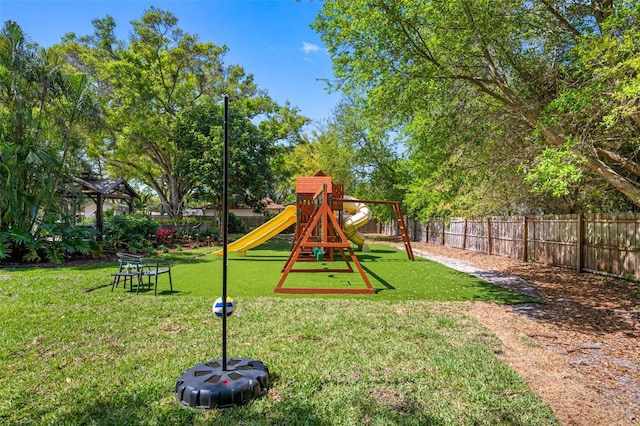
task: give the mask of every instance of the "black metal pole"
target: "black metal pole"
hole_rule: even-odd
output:
[[[223,120],[223,172],[222,179],[223,189],[222,193],[223,229],[223,257],[222,280],[222,302],[223,306],[222,313],[222,367],[223,371],[227,371],[227,259],[228,253],[227,249],[228,239],[228,104],[229,100],[228,95],[224,95]]]
[[[176,382],[176,397],[183,405],[199,408],[224,408],[233,405],[240,405],[268,393],[269,377],[268,368],[260,361],[244,358],[233,358],[234,368],[242,370],[242,374],[235,374],[228,368],[227,353],[227,310],[228,228],[228,178],[229,174],[228,145],[228,108],[229,100],[228,95],[224,95],[223,114],[223,139],[222,210],[220,219],[223,237],[222,296],[222,355],[221,366],[217,360],[201,363],[187,370],[183,374]],[[216,376],[224,378],[221,380],[209,380]]]

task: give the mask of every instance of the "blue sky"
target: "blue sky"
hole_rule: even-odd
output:
[[[229,52],[225,58],[225,64],[238,64],[244,68],[245,72],[254,74],[258,86],[266,91],[279,103],[289,102],[300,109],[300,113],[319,123],[328,118],[341,96],[337,93],[329,94],[322,79],[332,79],[331,62],[319,37],[310,27],[322,5],[322,1],[266,0],[12,0],[0,0],[0,21],[12,20],[17,22],[33,41],[45,47],[58,43],[64,34],[72,32],[79,36],[93,33],[92,20],[110,15],[115,19],[117,37],[122,40],[126,39],[131,29],[130,21],[140,19],[144,11],[152,6],[174,13],[179,20],[178,26],[186,32],[199,35],[201,41],[209,41],[219,45],[227,45]]]

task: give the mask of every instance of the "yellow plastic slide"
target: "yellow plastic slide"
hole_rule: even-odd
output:
[[[232,252],[236,251],[242,254],[248,250],[262,244],[283,231],[290,226],[296,223],[296,207],[292,205],[285,207],[285,210],[270,220],[227,246],[227,251]],[[224,250],[220,249],[214,253],[222,257],[223,251]]]

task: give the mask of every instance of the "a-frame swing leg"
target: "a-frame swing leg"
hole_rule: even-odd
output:
[[[375,293],[375,291],[372,286],[368,278],[356,256],[351,247],[347,247],[347,248],[351,256],[351,257],[355,264],[365,284],[370,291],[371,293]]]
[[[283,269],[283,273],[274,291],[277,293],[291,293],[298,294],[302,293],[313,294],[329,293],[360,294],[376,294],[365,272],[352,249],[345,235],[333,214],[324,186],[321,192],[322,199],[319,208],[316,208],[311,219],[305,227],[298,240],[294,243],[294,247]],[[335,272],[352,272],[353,270],[349,262],[342,249],[347,249],[366,286],[366,289],[341,289],[319,288],[283,288],[282,286],[290,272],[294,272],[293,267],[295,263],[299,258],[303,248],[313,246],[338,249],[349,270],[339,270]],[[322,225],[322,234],[321,241],[311,240],[313,230],[320,221]],[[327,226],[333,226],[336,237],[341,241],[327,242]],[[321,269],[317,272],[323,272]]]

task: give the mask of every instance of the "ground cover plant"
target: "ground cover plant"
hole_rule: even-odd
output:
[[[191,365],[220,356],[220,323],[211,313],[212,281],[220,280],[216,272],[197,272],[222,263],[204,251],[173,253],[175,294],[152,297],[153,291],[137,295],[118,287],[113,293],[108,283],[115,264],[111,262],[83,266],[0,271],[0,367],[0,423],[75,424],[525,424],[557,424],[552,413],[494,353],[500,350],[498,340],[466,315],[463,307],[454,301],[481,298],[505,303],[510,300],[507,291],[491,292],[462,274],[446,274],[445,269],[435,272],[462,286],[468,280],[477,293],[440,291],[446,296],[430,298],[427,293],[416,294],[430,282],[413,283],[413,288],[399,285],[400,270],[391,269],[392,276],[383,275],[388,264],[399,263],[403,253],[386,248],[379,260],[367,266],[379,277],[373,285],[382,291],[369,297],[301,297],[273,295],[270,267],[261,266],[266,275],[247,275],[241,280],[228,282],[239,308],[229,322],[229,354],[262,360],[270,368],[272,385],[267,396],[242,407],[223,410],[192,410],[177,403],[173,394],[176,379]],[[283,265],[267,259],[279,246],[266,246],[258,263]],[[230,269],[235,276],[252,270],[245,259],[237,269],[230,258]],[[431,262],[402,262],[402,270],[427,268]],[[256,295],[239,287],[263,280]],[[193,283],[206,281],[201,290],[186,279],[194,268]],[[396,290],[381,289],[382,279],[394,286]]]

